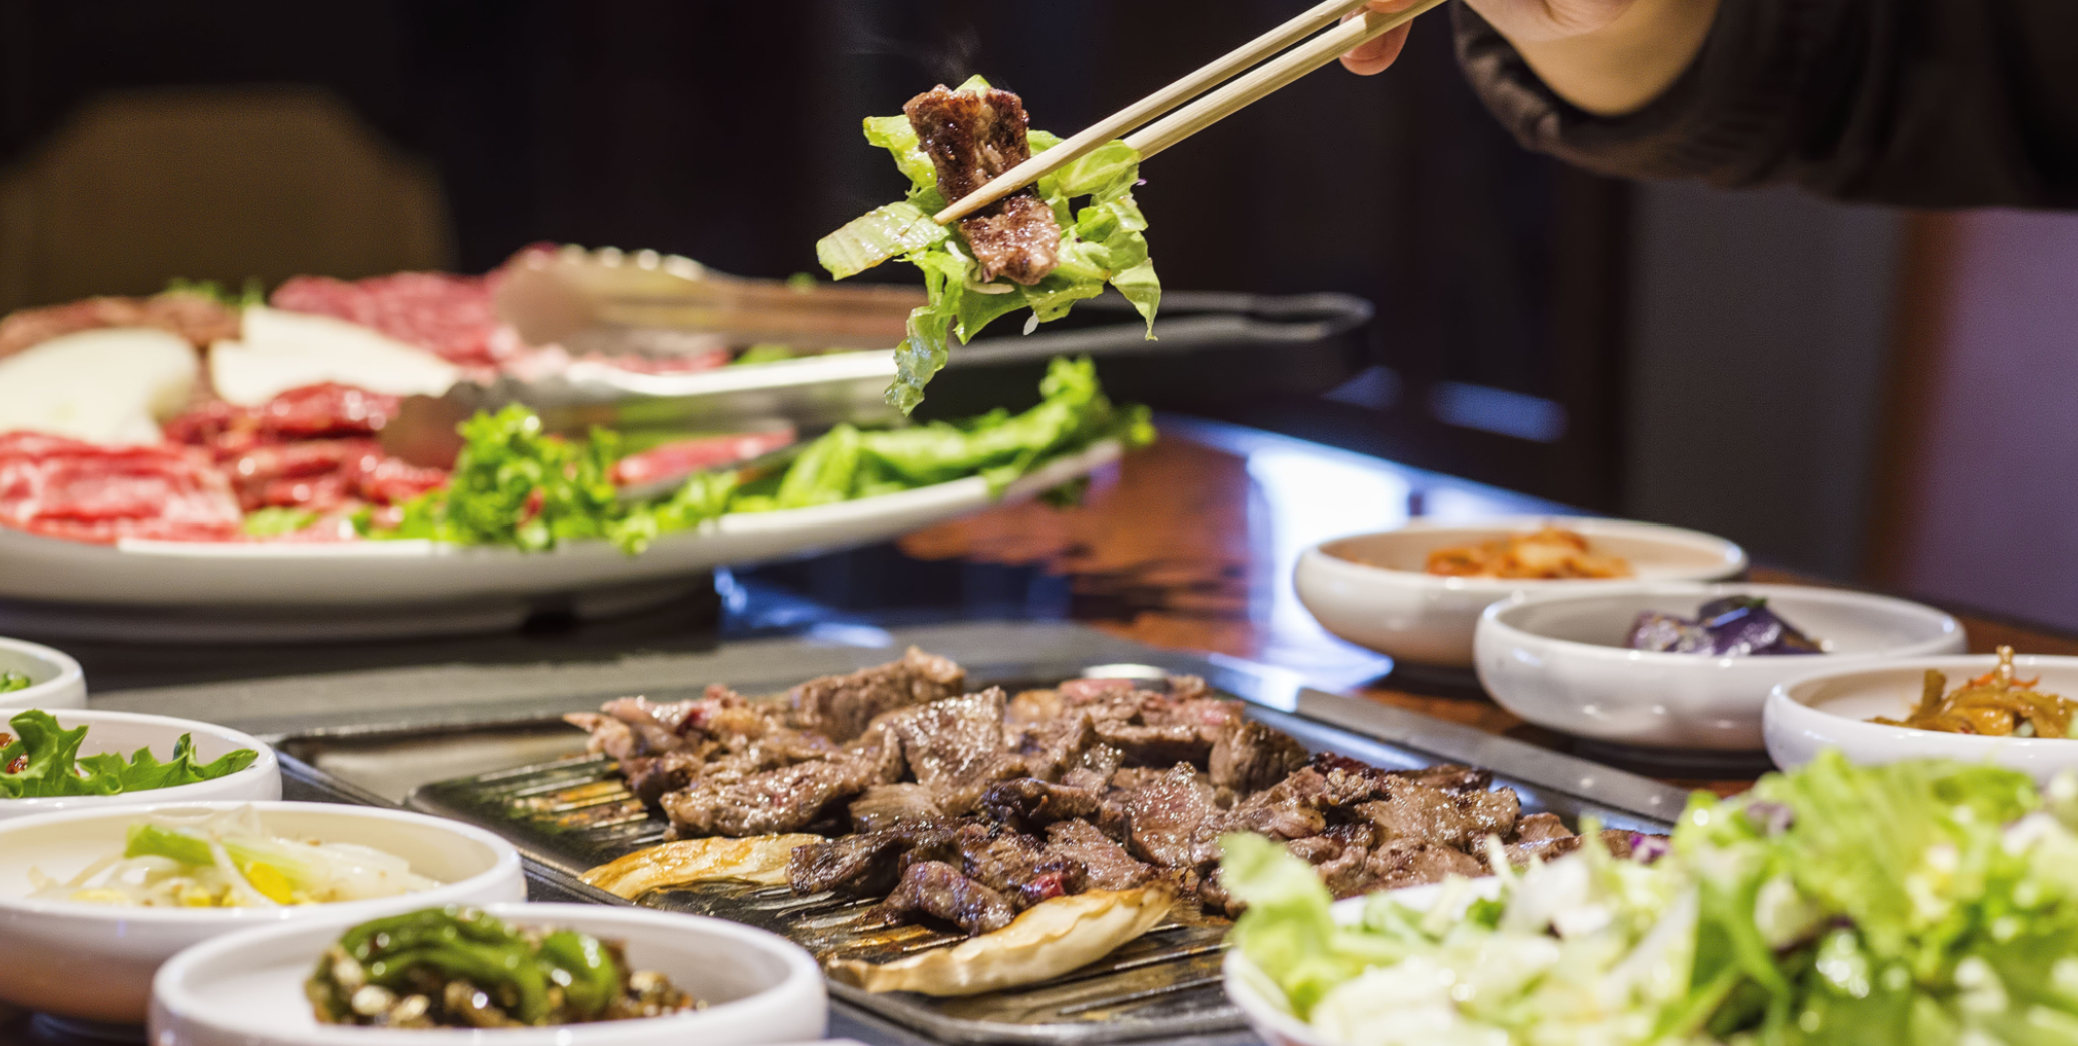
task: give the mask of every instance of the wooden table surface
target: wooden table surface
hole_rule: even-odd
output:
[[[1381,677],[1382,659],[1326,634],[1296,603],[1289,576],[1294,530],[1310,531],[1311,540],[1383,527],[1375,490],[1369,501],[1330,468],[1307,469],[1305,444],[1278,448],[1286,456],[1270,462],[1184,438],[1166,437],[1094,484],[1081,508],[1063,512],[1037,503],[1006,507],[913,534],[900,542],[903,552],[921,559],[955,559],[1036,567],[1070,580],[1072,618],[1120,636],[1165,647],[1222,653],[1348,680],[1340,687],[1372,700],[1619,765],[1625,761],[1524,722],[1485,697],[1470,674],[1402,666]],[[1988,652],[2003,643],[2029,653],[2078,654],[2078,639],[1960,613],[1973,651]],[[1728,794],[1743,789],[1767,764],[1759,757],[1686,771],[1665,765],[1627,765],[1674,783]],[[1757,567],[1754,581],[1815,583],[1790,572]],[[1343,489],[1306,492],[1309,483]]]

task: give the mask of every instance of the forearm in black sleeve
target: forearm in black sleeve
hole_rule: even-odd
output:
[[[1454,4],[1461,64],[1487,104],[1525,146],[1607,174],[1644,178],[1700,178],[1725,187],[1792,182],[1838,198],[1926,206],[2078,206],[2078,0],[1724,0],[1702,51],[1674,85],[1640,111],[1617,117],[1596,117],[1571,106],[1544,85],[1506,41],[1464,3]]]

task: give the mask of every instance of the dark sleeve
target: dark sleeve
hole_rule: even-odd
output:
[[[1507,41],[1461,1],[1454,5],[1460,62],[1485,102],[1524,146],[1606,174],[1641,178],[1697,178],[1725,187],[1791,182],[1842,199],[1924,206],[2078,207],[2078,0],[1721,0],[1719,14],[1697,59],[1665,93],[1638,112],[1607,119],[1576,110],[1544,86]]]

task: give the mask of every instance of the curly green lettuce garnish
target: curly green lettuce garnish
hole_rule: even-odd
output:
[[[532,551],[551,549],[566,541],[604,539],[635,555],[663,534],[689,529],[725,514],[803,508],[876,496],[976,476],[985,477],[993,495],[1048,462],[1114,439],[1129,448],[1151,443],[1155,433],[1146,406],[1116,406],[1103,393],[1091,360],[1055,359],[1041,385],[1042,403],[1017,415],[1001,410],[959,422],[940,421],[889,431],[865,431],[843,424],[803,447],[785,471],[753,479],[734,469],[696,473],[670,495],[646,502],[620,498],[610,478],[621,444],[614,433],[595,429],[589,441],[574,442],[543,432],[538,416],[518,404],[475,416],[460,428],[465,441],[448,487],[427,492],[405,504],[398,524],[381,527],[367,510],[357,520],[364,535],[381,539],[420,538],[467,545],[505,545]]]
[[[10,671],[0,671],[0,694],[26,689],[32,684],[32,680],[26,674]]]
[[[54,716],[43,710],[27,710],[8,720],[13,736],[0,750],[0,797],[11,799],[105,795],[167,788],[225,777],[250,765],[258,756],[253,749],[238,749],[205,764],[197,759],[191,735],[180,736],[168,761],[160,763],[147,747],[139,749],[127,759],[118,754],[77,755],[90,728],[84,725],[65,731]]]
[[[247,536],[259,538],[277,537],[295,533],[305,529],[315,523],[319,517],[318,513],[307,509],[279,506],[268,506],[246,513],[241,523],[241,529]]]
[[[1103,393],[1090,360],[1055,359],[1041,385],[1042,403],[1015,416],[1003,410],[958,422],[940,421],[889,431],[864,431],[841,425],[809,446],[781,478],[744,487],[732,503],[730,511],[746,512],[807,507],[874,496],[980,475],[997,495],[1012,482],[1052,460],[1084,450],[1100,442],[1116,440],[1129,449],[1150,444],[1155,436],[1150,414],[1145,406],[1116,407]]]
[[[233,310],[265,304],[266,299],[264,282],[259,276],[248,276],[239,290],[234,292],[216,280],[190,280],[179,277],[171,278],[162,293],[206,298]]]
[[[949,335],[967,343],[992,320],[1024,307],[1033,310],[1026,329],[1065,316],[1075,301],[1097,296],[1107,283],[1129,300],[1148,324],[1149,338],[1161,294],[1144,235],[1147,224],[1130,191],[1138,180],[1139,154],[1121,140],[1107,143],[1035,183],[1038,195],[1052,208],[1063,231],[1058,268],[1030,287],[1005,279],[979,281],[972,253],[956,228],[938,225],[931,217],[947,205],[937,187],[935,171],[906,116],[868,117],[863,123],[868,143],[887,149],[912,184],[904,200],[881,206],[817,242],[818,261],[838,280],[898,257],[920,268],[925,278],[928,303],[910,313],[906,339],[897,349],[898,377],[887,391],[887,402],[907,413],[922,401],[924,387],[947,360]],[[1027,134],[1034,155],[1059,145],[1059,137],[1035,129]],[[987,81],[974,76],[960,90],[986,90]],[[1083,196],[1089,201],[1078,209],[1072,201]]]

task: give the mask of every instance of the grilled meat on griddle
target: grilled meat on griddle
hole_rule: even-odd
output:
[[[993,89],[954,91],[940,85],[911,99],[903,109],[936,171],[940,193],[948,204],[957,202],[997,176],[1029,158],[1026,115],[1017,94]],[[1062,232],[1054,213],[1029,185],[961,220],[959,227],[988,281],[1001,275],[1023,285],[1035,285],[1057,266]]]
[[[835,838],[793,850],[787,874],[795,893],[887,898],[875,911],[891,921],[921,919],[985,933],[1047,898],[1094,889],[1125,890],[1162,878],[1215,913],[1234,907],[1216,880],[1220,838],[1233,831],[1275,838],[1314,866],[1337,897],[1488,872],[1486,839],[1497,838],[1512,865],[1547,859],[1587,844],[1549,813],[1522,814],[1518,796],[1484,771],[1455,765],[1389,772],[1333,753],[1308,754],[1293,738],[1244,716],[1241,703],[1215,697],[1200,679],[1078,681],[1007,697],[999,688],[965,694],[963,669],[914,648],[894,663],[797,685],[783,704],[751,702],[720,686],[691,701],[657,704],[633,697],[569,719],[593,732],[592,749],[617,759],[634,792],[665,810],[678,837],[815,830]],[[1629,832],[1605,832],[1598,843],[1623,856],[1635,840]]]
[[[1007,925],[1017,913],[1010,901],[997,891],[965,875],[947,863],[927,861],[911,865],[887,900],[875,911],[890,922],[905,922],[915,915],[954,924],[971,934],[987,933]]]

